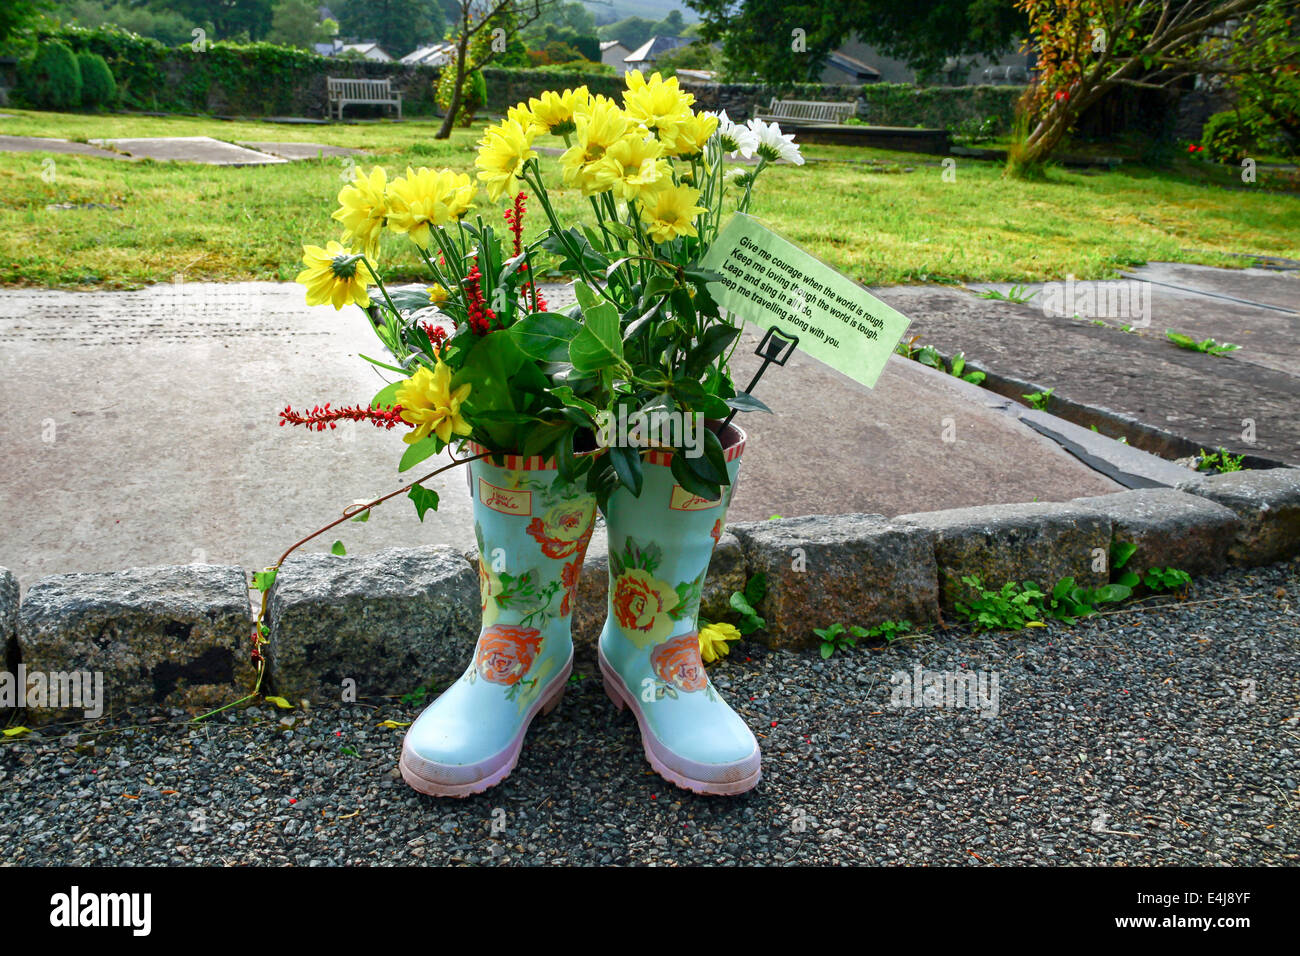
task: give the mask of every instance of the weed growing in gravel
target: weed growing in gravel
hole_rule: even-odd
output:
[[[813,633],[821,639],[820,653],[823,659],[830,658],[835,652],[855,647],[858,639],[883,638],[887,643],[891,643],[912,632],[912,624],[909,620],[894,621],[890,620],[869,628],[853,625],[846,628],[841,623],[834,623],[823,629],[814,629]]]
[[[736,626],[742,634],[747,635],[767,626],[765,619],[758,614],[756,607],[765,597],[767,592],[766,575],[760,572],[750,577],[743,590],[733,592],[729,600],[730,607],[740,616]]]
[[[1002,301],[1006,301],[1018,304],[1024,304],[1030,301],[1038,292],[1032,292],[1026,293],[1026,287],[1018,284],[1013,286],[1005,293],[995,289],[989,289],[979,294],[979,298]]]
[[[955,353],[950,363],[945,365],[943,357],[933,345],[919,345],[919,335],[915,335],[905,342],[899,342],[894,349],[897,354],[927,366],[952,375],[972,384],[979,385],[984,381],[987,373],[977,370],[966,371],[966,360],[962,351]]]
[[[1244,455],[1233,455],[1220,447],[1216,452],[1208,453],[1203,449],[1199,449],[1197,471],[1214,471],[1218,473],[1234,472],[1243,470]]]

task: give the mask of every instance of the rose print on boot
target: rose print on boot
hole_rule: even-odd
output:
[[[485,680],[504,685],[514,685],[529,670],[541,644],[540,631],[535,628],[501,625],[487,627],[480,637],[475,659],[475,670]]]

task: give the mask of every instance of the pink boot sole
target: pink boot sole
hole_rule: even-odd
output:
[[[704,781],[674,770],[665,762],[675,756],[650,732],[637,698],[629,691],[621,677],[607,661],[601,648],[598,654],[605,692],[618,710],[629,708],[637,719],[646,758],[654,770],[667,781],[679,787],[704,795],[735,795],[746,792],[760,783],[761,775],[757,750],[752,757],[736,763],[709,767],[710,773],[724,779],[712,781]],[[675,757],[679,761],[689,763],[685,758]]]
[[[548,683],[529,710],[517,734],[504,750],[469,769],[477,770],[481,775],[466,782],[453,783],[438,779],[439,776],[459,776],[464,774],[467,768],[462,766],[437,764],[413,753],[404,742],[399,767],[404,780],[414,789],[426,795],[448,797],[466,797],[482,792],[503,781],[515,768],[528,730],[533,720],[538,714],[547,715],[557,708],[565,691],[572,668],[572,651],[568,660],[560,673]]]

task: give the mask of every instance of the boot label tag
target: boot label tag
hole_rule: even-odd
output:
[[[679,485],[674,485],[671,494],[670,506],[671,510],[686,511],[692,511],[705,510],[717,507],[722,503],[722,499],[712,500],[705,499],[687,491]]]
[[[531,491],[498,488],[479,477],[479,499],[487,507],[502,513],[521,516],[528,516],[532,515],[531,502]]]

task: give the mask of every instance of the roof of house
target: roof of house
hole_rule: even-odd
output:
[[[656,36],[651,38],[639,48],[624,58],[626,63],[652,61],[657,57],[678,47],[692,42],[688,38],[661,36]]]
[[[600,42],[600,51],[603,53],[617,46],[622,46],[621,41],[615,40],[608,40]]]
[[[410,65],[441,65],[448,61],[450,52],[455,49],[455,44],[448,41],[439,41],[439,42],[419,47],[401,58],[400,62]]]
[[[827,57],[827,66],[833,67],[856,77],[880,77],[880,72],[864,62],[840,51],[834,51]]]

